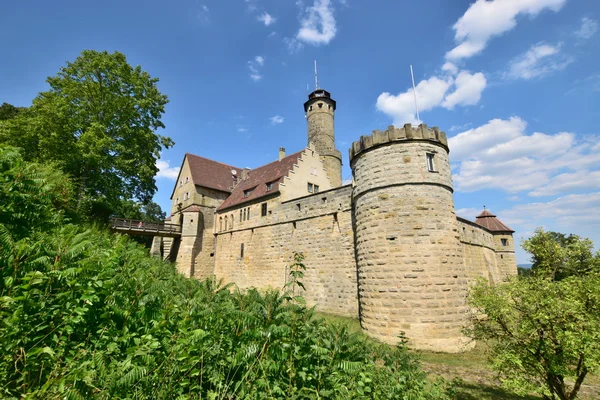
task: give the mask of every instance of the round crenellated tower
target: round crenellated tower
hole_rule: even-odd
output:
[[[333,187],[339,187],[342,183],[341,169],[342,163],[342,159],[340,151],[335,148],[335,142],[334,119],[336,107],[336,101],[332,99],[330,93],[322,89],[317,89],[308,95],[308,99],[304,104],[304,108],[307,120],[308,130],[308,144],[313,144],[315,149],[320,156],[328,176]]]
[[[436,127],[429,129],[424,123],[415,128],[408,124],[401,128],[390,127],[385,131],[373,131],[372,136],[363,136],[350,148],[350,162],[354,179],[353,197],[355,221],[355,237],[358,273],[361,327],[371,336],[387,343],[397,343],[399,335],[404,332],[413,348],[452,352],[462,351],[468,342],[460,331],[468,319],[466,300],[468,289],[453,201],[453,190],[446,135]]]

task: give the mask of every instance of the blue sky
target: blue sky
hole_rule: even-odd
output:
[[[600,136],[598,125],[600,98],[600,2],[589,0],[464,0],[391,1],[375,0],[241,0],[105,1],[101,2],[25,0],[0,4],[0,101],[27,107],[38,92],[48,89],[45,79],[85,49],[119,51],[159,80],[159,89],[170,98],[163,120],[167,128],[160,133],[172,137],[177,145],[162,154],[155,200],[166,210],[176,173],[186,151],[240,167],[254,168],[276,159],[280,145],[292,153],[306,146],[306,125],[302,107],[307,95],[307,86],[314,88],[313,60],[318,60],[320,83],[337,101],[336,142],[344,157],[343,178],[351,177],[346,153],[353,140],[391,124],[416,123],[409,65],[414,67],[421,121],[446,131],[450,139],[457,214],[472,219],[485,205],[516,231],[516,240],[530,236],[536,227],[582,235],[600,244]],[[524,251],[517,250],[518,262],[528,262]]]

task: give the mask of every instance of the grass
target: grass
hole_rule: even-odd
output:
[[[478,343],[473,350],[455,354],[413,350],[412,353],[418,356],[423,366],[424,370],[428,372],[431,380],[442,378],[451,384],[454,389],[456,400],[498,400],[502,399],[511,400],[541,400],[540,396],[520,396],[501,387],[494,371],[488,365],[488,346]],[[362,333],[359,320],[355,318],[336,316],[323,313],[316,313],[316,318],[322,318],[331,323],[346,325],[352,332]],[[588,387],[583,387],[579,394],[580,399],[597,399],[600,392],[600,376],[593,376],[589,375],[583,383]]]

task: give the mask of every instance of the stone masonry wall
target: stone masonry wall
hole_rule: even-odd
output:
[[[319,311],[346,316],[356,317],[358,313],[356,267],[354,255],[354,240],[352,226],[351,199],[351,186],[346,186],[284,202],[265,217],[254,217],[246,223],[227,232],[217,233],[215,273],[217,279],[235,283],[241,288],[272,288],[281,289],[287,281],[289,272],[286,267],[291,263],[293,251],[304,253],[307,270],[303,282],[307,290],[303,295],[309,305],[316,305]],[[242,257],[242,243],[244,248]]]
[[[496,254],[494,248],[494,235],[473,222],[457,217],[460,239],[463,249],[463,257],[468,279],[470,285],[480,278],[484,278],[494,284],[502,281],[503,276],[496,262]]]
[[[354,191],[356,230],[356,247],[359,281],[359,295],[362,325],[369,335],[389,343],[395,343],[399,334],[404,331],[412,347],[437,351],[458,352],[465,348],[467,340],[460,331],[468,319],[466,300],[468,286],[453,201],[451,177],[445,134],[435,129],[430,131],[425,125],[413,128],[408,125],[400,129],[391,127],[385,132],[375,131],[373,136],[362,137],[360,142],[355,142],[351,150],[351,162],[355,183]],[[434,155],[435,172],[428,172],[426,153]]]

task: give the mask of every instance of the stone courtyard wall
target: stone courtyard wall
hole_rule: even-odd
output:
[[[503,280],[503,276],[497,264],[494,246],[494,235],[490,232],[473,222],[459,217],[457,217],[460,241],[463,248],[463,255],[465,267],[469,284],[473,284],[478,278],[484,278],[493,283],[497,283]]]
[[[358,314],[357,283],[351,201],[352,189],[349,185],[288,201],[273,209],[270,215],[254,218],[244,224],[226,232],[216,233],[215,272],[216,278],[235,283],[242,289],[254,287],[262,289],[269,288],[281,289],[288,280],[288,267],[292,261],[293,252],[302,252],[305,256],[306,273],[302,281],[307,290],[303,295],[309,306],[316,305],[319,311],[338,315],[356,317]]]

